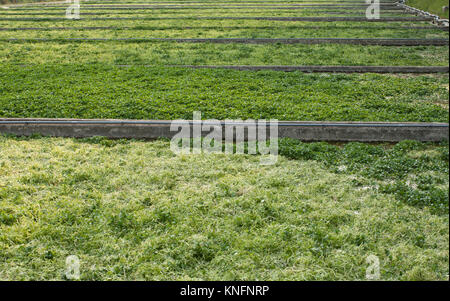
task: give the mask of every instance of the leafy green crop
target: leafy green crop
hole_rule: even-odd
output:
[[[414,141],[403,141],[390,148],[360,143],[349,143],[341,147],[336,146],[325,143],[304,143],[291,139],[281,139],[279,145],[279,153],[289,158],[299,160],[313,160],[322,162],[329,168],[338,173],[345,174],[353,173],[359,175],[355,182],[358,186],[377,185],[380,192],[395,194],[395,198],[408,204],[421,207],[428,206],[435,212],[442,214],[448,214],[449,206],[448,181],[449,155],[448,141],[444,142],[439,147]],[[360,179],[374,179],[369,181]]]
[[[288,73],[271,71],[245,72],[230,70],[195,70],[165,67],[142,67],[120,68],[94,64],[90,65],[44,66],[5,66],[0,75],[0,117],[92,118],[145,119],[192,119],[192,111],[201,111],[204,119],[248,119],[275,118],[281,120],[333,120],[356,121],[429,121],[448,122],[448,75],[405,77],[369,74],[361,75]]]

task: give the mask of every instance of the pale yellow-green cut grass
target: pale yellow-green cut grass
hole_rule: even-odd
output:
[[[59,138],[20,139],[0,137],[0,280],[64,280],[66,256],[77,255],[81,262],[81,280],[365,280],[367,266],[366,259],[370,254],[380,257],[381,280],[448,280],[449,240],[448,215],[434,215],[428,208],[411,207],[377,191],[374,186],[358,187],[353,184],[357,176],[333,173],[320,163],[314,161],[290,160],[280,156],[275,166],[259,166],[259,156],[225,155],[193,155],[177,156],[171,153],[168,142],[114,141],[93,142]]]

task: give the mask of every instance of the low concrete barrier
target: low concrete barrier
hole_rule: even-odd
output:
[[[229,6],[215,6],[211,5],[207,6],[201,5],[192,5],[186,6],[172,5],[168,6],[156,5],[82,5],[83,10],[191,10],[205,10],[210,9],[229,10],[252,9],[285,10],[318,9],[327,9],[331,8],[336,9],[365,9],[369,6],[367,4],[355,3],[346,5],[338,3],[330,4],[321,4],[319,3],[313,4],[306,3],[302,5],[283,5],[285,6],[277,5],[249,5],[245,6],[241,5]],[[7,6],[9,10],[53,10],[64,9],[69,5],[65,4],[61,5],[46,5],[45,8],[41,7],[22,8],[18,7]],[[380,10],[404,10],[404,8],[398,6],[394,3],[388,4],[380,4]]]
[[[188,43],[208,43],[229,44],[233,43],[246,44],[274,44],[278,43],[285,44],[339,44],[362,45],[395,46],[444,46],[449,45],[449,39],[406,39],[384,38],[8,38],[4,39],[0,38],[0,41],[7,42],[88,42],[134,42],[146,43],[165,42]]]
[[[296,71],[316,73],[314,72],[337,73],[419,73],[423,74],[430,73],[449,73],[449,66],[339,66],[324,66],[320,65],[314,66],[310,65],[300,66],[285,66],[281,65],[277,66],[261,66],[217,65],[213,66],[209,65],[171,65],[170,67],[177,67],[199,69],[229,69],[245,71],[252,71],[267,70],[291,72]],[[116,65],[120,67],[129,67],[133,65]]]
[[[98,20],[104,21],[109,20],[256,20],[279,21],[289,21],[312,22],[386,22],[414,22],[433,21],[434,19],[430,17],[388,17],[377,19],[368,19],[365,17],[100,17],[98,18],[95,17],[91,18],[81,18],[77,20],[93,21]],[[42,18],[24,17],[22,18],[0,18],[0,21],[31,21],[35,22],[40,21],[67,21],[67,18],[62,17],[60,18]]]
[[[36,12],[33,10],[28,10],[25,12],[9,12],[5,14],[0,14],[0,16],[53,16],[51,15],[61,16],[63,12],[56,10],[50,10],[50,12]],[[351,10],[353,11],[334,9],[325,9],[316,10],[312,9],[315,13],[336,15],[365,15],[365,10]],[[82,15],[84,16],[91,15],[98,16],[115,14],[114,15],[144,15],[148,14],[143,12],[137,11],[133,11],[125,10],[123,11],[116,11],[112,12],[108,11],[92,12],[85,12],[83,11]],[[409,15],[409,13],[401,10],[397,10],[382,10],[383,14]],[[255,12],[250,10],[248,11],[239,11],[239,13],[243,14]],[[160,14],[168,14],[170,13],[163,12]],[[228,13],[233,13],[232,11]],[[2,12],[0,9],[0,13]]]
[[[84,10],[156,10],[225,10],[241,10],[245,9],[260,10],[308,10],[337,9],[359,10],[367,8],[367,5],[351,5],[347,6],[339,5],[325,5],[291,6],[225,6],[227,7],[219,6],[144,6],[102,6],[98,5],[92,6],[84,6],[81,8]],[[67,5],[65,6],[46,6],[50,8],[38,8],[34,9],[32,8],[20,9],[18,8],[8,9],[12,11],[17,10],[47,10],[45,11],[65,9]],[[398,6],[380,5],[380,11],[388,10],[403,11],[404,9]]]
[[[438,30],[449,31],[448,27],[432,25],[434,26],[359,26],[341,26],[337,27],[321,26],[286,26],[282,27],[274,26],[168,26],[164,27],[152,26],[147,26],[131,27],[127,26],[119,27],[84,26],[74,27],[16,27],[0,28],[0,31],[23,31],[27,30],[34,31],[43,31],[66,30],[118,30],[116,29],[125,30],[146,30],[150,31],[155,30],[174,30],[197,29],[207,30],[222,29],[319,29],[326,29],[331,30],[335,29],[339,30],[346,29],[364,29],[383,30],[387,29],[402,30]]]
[[[435,141],[448,140],[449,132],[449,125],[445,123],[401,123],[379,122],[315,122],[282,121],[278,122],[278,138],[287,137],[307,141],[338,141],[347,142],[351,141],[372,142],[396,142],[404,140]],[[38,134],[57,137],[74,137],[78,138],[100,136],[111,138],[129,138],[142,139],[171,138],[178,132],[170,132],[170,126],[173,121],[161,120],[113,120],[59,119],[15,119],[1,118],[0,123],[0,133],[27,136]],[[188,121],[192,131],[193,121]],[[210,132],[202,132],[203,137]]]
[[[217,4],[229,6],[244,5],[250,4],[251,5],[255,5],[255,3],[259,5],[267,5],[269,6],[280,5],[282,6],[288,4],[288,5],[299,6],[305,5],[304,1],[287,1],[283,2],[275,1],[263,1],[259,0],[253,1],[246,0],[241,2],[231,1],[216,1],[206,2],[210,5]],[[198,4],[205,5],[205,2],[195,1],[142,1],[138,2],[132,1],[121,1],[121,4],[142,5],[169,4],[174,5],[183,6],[187,4]],[[67,1],[56,1],[52,2],[44,2],[22,3],[10,3],[4,6],[10,7],[35,6],[55,6],[67,6]],[[351,0],[325,1],[314,1],[323,4],[333,4],[342,3],[363,4],[365,1]],[[397,3],[394,1],[380,1],[380,5],[394,5]],[[102,5],[106,4],[117,5],[117,1],[102,1]],[[83,0],[83,2],[97,1],[95,0]],[[258,4],[260,3],[270,3],[268,4]],[[91,3],[86,4],[91,6]]]

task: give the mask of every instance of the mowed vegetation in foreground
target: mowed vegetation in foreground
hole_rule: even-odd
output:
[[[81,140],[57,138],[24,138],[0,137],[0,280],[25,280],[64,279],[66,257],[74,254],[81,259],[81,280],[365,280],[366,259],[370,254],[380,257],[381,280],[448,280],[448,144],[431,145],[408,141],[392,146],[351,143],[338,147],[323,143],[306,144],[290,140],[280,140],[280,156],[275,166],[259,166],[259,156],[235,155],[192,155],[176,156],[169,150],[169,142],[112,141],[99,138]]]

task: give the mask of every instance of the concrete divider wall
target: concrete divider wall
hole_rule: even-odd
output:
[[[99,17],[85,18],[81,17],[79,20],[92,20],[90,21],[99,20],[172,20],[259,20],[282,21],[320,22],[412,22],[433,21],[434,19],[430,17],[388,17],[377,19],[368,19],[364,17],[187,17],[189,18],[183,17]],[[34,22],[41,21],[45,22],[50,21],[67,21],[67,19],[62,17],[46,18],[22,17],[20,18],[0,18],[0,21],[7,21],[11,22],[16,21],[30,21]]]
[[[273,44],[277,43],[286,44],[340,44],[363,45],[394,46],[445,46],[449,45],[449,39],[414,39],[402,38],[398,39],[392,38],[8,38],[4,39],[0,38],[0,41],[21,43],[24,42],[85,42],[133,42],[131,43],[142,42],[152,43],[163,42],[190,43],[211,43],[228,44],[232,43],[251,44]]]
[[[315,66],[311,65],[299,66],[274,65],[268,66],[256,66],[238,65],[234,66],[226,65],[218,65],[214,66],[208,65],[171,65],[170,67],[192,68],[197,69],[230,69],[244,71],[250,71],[269,70],[290,72],[297,71],[315,73],[313,72],[346,73],[413,73],[418,74],[445,73],[449,73],[449,66],[341,66],[343,65],[333,66],[319,65]],[[116,65],[120,67],[129,67],[132,65]]]
[[[372,122],[316,122],[280,121],[278,125],[278,138],[287,137],[307,141],[339,141],[346,142],[350,141],[373,142],[396,142],[404,140],[435,141],[448,140],[449,132],[448,124],[444,123],[394,123]],[[12,134],[22,136],[30,136],[36,134],[40,134],[44,136],[65,137],[74,137],[78,138],[100,136],[111,138],[130,138],[141,139],[172,138],[178,131],[170,131],[171,121],[153,120],[144,121],[130,120],[82,120],[60,119],[0,119],[0,134]],[[202,132],[203,137],[210,132]],[[192,120],[189,124],[192,132]],[[267,126],[267,134],[269,134],[269,127]],[[222,126],[223,132],[226,127]]]

